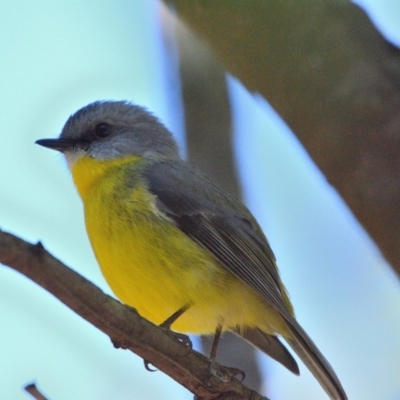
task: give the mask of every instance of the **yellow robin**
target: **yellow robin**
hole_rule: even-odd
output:
[[[283,337],[314,375],[331,399],[343,400],[347,397],[333,369],[295,318],[292,306],[278,272],[275,257],[266,238],[255,219],[244,205],[199,171],[180,158],[178,148],[171,134],[159,120],[143,108],[124,101],[104,101],[93,103],[79,110],[68,119],[59,138],[38,140],[37,144],[63,152],[84,206],[86,228],[94,252],[103,274],[114,293],[121,301],[137,309],[142,316],[155,323],[182,333],[207,334],[216,333],[216,338],[225,330],[233,331],[282,364],[295,374],[300,373],[296,362],[278,337]],[[215,357],[217,339],[211,353]]]

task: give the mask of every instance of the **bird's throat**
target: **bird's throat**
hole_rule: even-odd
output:
[[[107,175],[117,168],[129,163],[139,162],[142,158],[138,156],[132,156],[110,160],[98,160],[86,155],[84,155],[77,160],[71,167],[71,171],[76,188],[83,201],[87,198],[91,191],[101,179],[106,179]]]

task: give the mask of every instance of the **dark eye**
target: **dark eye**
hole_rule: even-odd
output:
[[[106,123],[98,123],[95,129],[95,133],[97,137],[102,138],[106,137],[110,134],[112,130],[110,125]]]

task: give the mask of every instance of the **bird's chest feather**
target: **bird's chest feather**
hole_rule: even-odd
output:
[[[213,257],[184,234],[157,209],[154,196],[150,194],[139,180],[137,185],[128,190],[122,190],[110,183],[104,182],[85,200],[85,217],[88,234],[94,251],[104,276],[115,294],[124,302],[138,309],[141,314],[155,322],[159,323],[187,303],[197,302],[206,282],[223,283],[227,278],[220,268],[216,268],[215,261]]]
[[[119,164],[114,168],[101,164],[95,164],[90,160],[83,160],[73,172],[75,183],[84,203],[86,227],[91,244],[103,274],[114,293],[121,301],[137,309],[141,315],[157,324],[161,323],[184,305],[191,306],[174,324],[172,328],[182,332],[203,333],[212,333],[222,320],[227,327],[254,325],[262,303],[254,291],[245,285],[218,262],[214,256],[188,237],[167,218],[156,206],[156,198],[147,189],[146,183],[140,174],[140,168],[135,168],[134,161],[127,167]],[[257,303],[252,313],[247,304]]]

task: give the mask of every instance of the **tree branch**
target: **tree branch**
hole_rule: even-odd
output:
[[[164,0],[167,4],[171,4],[181,18],[209,44],[214,54],[230,72],[237,76],[249,90],[261,93],[272,105],[291,128],[331,184],[335,187],[376,242],[387,259],[400,275],[400,102],[400,51],[382,37],[362,10],[348,1],[305,0],[301,1],[243,0]]]
[[[24,390],[28,393],[36,400],[48,400],[40,391],[37,387],[35,383],[30,383],[32,384],[27,384],[24,388]]]
[[[139,316],[135,310],[125,306],[102,291],[86,279],[62,263],[45,250],[41,243],[33,245],[9,233],[0,231],[0,262],[21,273],[48,291],[75,312],[109,336],[113,342],[124,349],[128,349],[140,356],[165,373],[196,395],[198,399],[239,400],[239,399],[266,400],[266,398],[244,386],[226,368],[214,363],[196,351],[188,351],[187,347],[168,335],[160,328]]]

